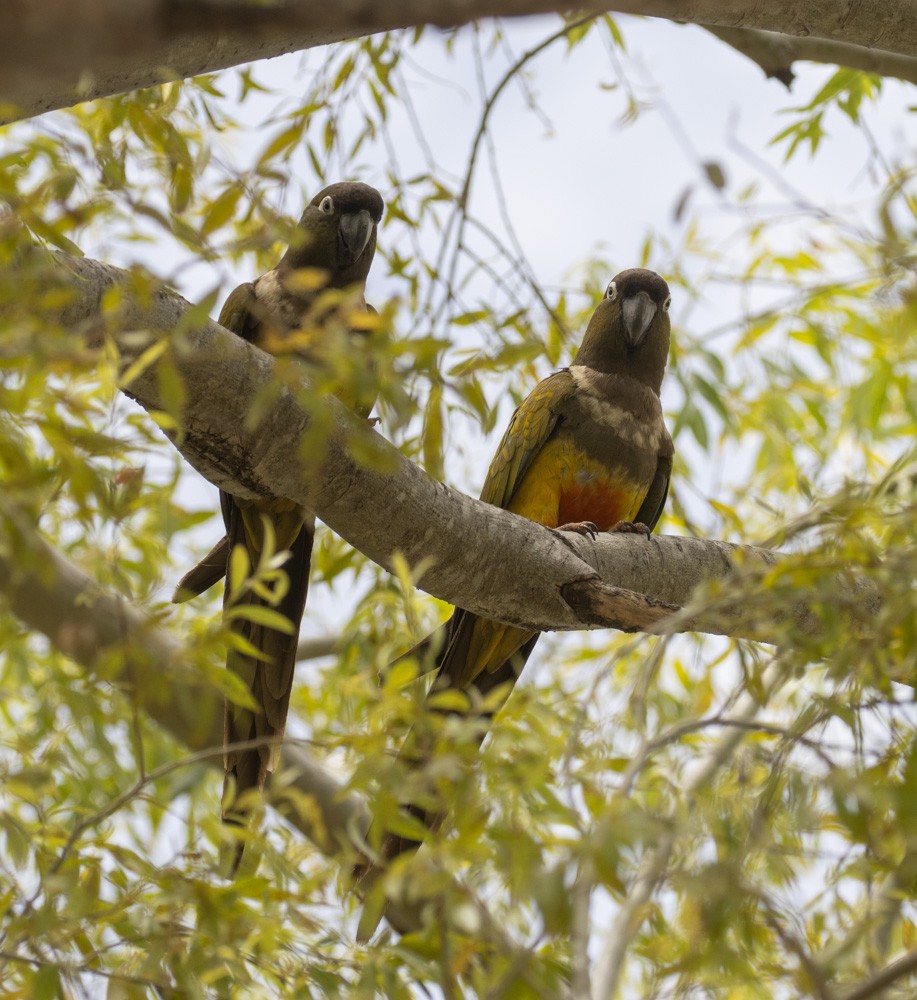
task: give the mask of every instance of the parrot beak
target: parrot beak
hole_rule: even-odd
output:
[[[373,221],[368,211],[364,209],[357,212],[343,214],[340,219],[339,234],[343,258],[346,264],[353,264],[362,254],[366,248],[373,231]]]
[[[642,290],[623,300],[622,311],[626,336],[631,348],[636,348],[643,340],[655,316],[657,307],[650,296],[646,291]]]

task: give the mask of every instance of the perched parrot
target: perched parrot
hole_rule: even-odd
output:
[[[488,471],[480,499],[553,528],[591,534],[597,531],[635,531],[649,535],[660,517],[666,499],[673,459],[673,443],[664,423],[659,394],[668,356],[670,333],[670,292],[664,279],[653,271],[637,268],[621,271],[609,284],[590,321],[573,363],[539,383],[514,413]],[[435,690],[476,688],[481,695],[507,682],[514,684],[539,634],[456,609],[444,628]],[[387,833],[381,845],[381,856],[388,861],[417,843]],[[411,810],[432,828],[441,819],[416,808]],[[363,878],[369,869],[356,868],[357,878]],[[422,761],[424,751],[411,750]]]
[[[291,552],[283,566],[290,586],[275,608],[293,626],[291,635],[240,617],[233,617],[233,630],[261,652],[263,660],[231,650],[226,664],[247,683],[259,708],[257,712],[226,701],[224,720],[224,766],[223,819],[231,823],[245,824],[245,811],[234,808],[234,801],[249,789],[263,789],[269,771],[273,770],[284,730],[291,691],[299,629],[307,595],[315,517],[289,500],[265,498],[242,500],[221,490],[220,498],[227,535],[180,581],[173,600],[180,601],[201,593],[226,576],[224,606],[235,604],[263,605],[267,602],[250,592],[235,600],[226,570],[229,554],[236,545],[244,546],[251,566],[257,565],[265,537],[265,518],[273,529],[275,550]],[[361,298],[376,248],[377,227],[385,207],[378,191],[364,183],[337,183],[327,187],[312,199],[300,219],[294,241],[275,267],[254,281],[240,285],[229,296],[219,316],[220,324],[273,354],[290,351],[321,366],[322,328],[301,346],[302,327],[313,305],[324,289],[351,289],[357,292],[364,308],[371,310]],[[366,417],[375,400],[340,393],[342,400]],[[236,743],[268,738],[273,745],[233,750]],[[234,854],[232,869],[237,868],[242,852],[240,847]]]

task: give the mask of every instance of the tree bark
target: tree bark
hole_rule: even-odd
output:
[[[238,0],[58,0],[6,0],[0,46],[0,121],[28,117],[71,104],[353,37],[412,25],[457,26],[482,17],[528,15],[568,9],[556,0],[346,0],[320,4],[305,0],[285,0],[267,5]],[[819,38],[912,58],[917,52],[917,7],[909,0],[860,0],[856,3],[839,3],[835,0],[760,0],[752,5],[743,0],[621,0],[597,4],[595,10],[645,15],[729,29],[762,29],[806,39]],[[885,72],[881,55],[875,55],[876,72]]]
[[[332,397],[324,399],[319,425],[328,429],[306,463],[290,459],[301,455],[300,443],[316,423],[287,388],[267,394],[274,381],[275,359],[209,320],[190,327],[182,319],[190,304],[163,285],[139,296],[130,291],[129,273],[109,265],[60,253],[40,255],[47,285],[56,280],[69,289],[70,301],[60,316],[62,324],[99,344],[107,335],[115,339],[125,368],[134,364],[158,337],[170,337],[166,354],[137,373],[124,389],[150,411],[163,410],[157,367],[167,360],[184,382],[186,397],[176,447],[209,481],[239,497],[281,496],[314,511],[328,526],[377,563],[389,569],[398,553],[419,570],[417,585],[432,595],[483,616],[536,631],[612,627],[626,631],[666,632],[692,630],[774,641],[775,620],[725,596],[685,611],[699,585],[735,572],[735,559],[760,573],[777,561],[777,553],[717,541],[675,537],[602,534],[595,540],[554,530],[466,496],[433,480]],[[876,594],[838,581],[838,598],[858,607],[877,604]],[[801,605],[780,612],[806,633],[819,628],[809,609]],[[252,399],[272,398],[255,426],[249,416]],[[113,310],[109,294],[104,315],[100,301],[114,288],[121,304]]]
[[[223,697],[193,672],[182,668],[187,659],[183,645],[125,599],[105,592],[80,569],[44,542],[33,528],[5,507],[0,515],[0,592],[17,618],[34,631],[44,634],[55,647],[93,674],[103,665],[105,679],[124,688],[128,697],[175,738],[193,751],[213,750],[211,762],[215,768],[222,764],[223,722]],[[280,769],[293,772],[292,786],[315,804],[316,812],[293,810],[281,799],[275,802],[287,819],[327,854],[348,857],[360,853],[354,837],[366,832],[369,817],[362,803],[303,749],[286,741],[282,748]]]
[[[894,78],[917,84],[917,57],[894,53],[819,37],[796,37],[778,32],[743,28],[707,27],[711,33],[759,65],[767,77],[779,80],[789,89],[795,77],[793,66],[798,60],[834,64]]]

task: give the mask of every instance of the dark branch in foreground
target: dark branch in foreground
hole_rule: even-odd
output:
[[[342,40],[396,28],[426,25],[453,27],[486,17],[507,17],[568,11],[569,7],[552,0],[340,0],[322,4],[300,0],[258,4],[237,0],[100,0],[78,5],[69,0],[7,0],[0,42],[0,121],[28,117],[72,104]],[[760,0],[752,5],[745,0],[621,0],[595,4],[592,10],[646,15],[732,30],[759,29],[802,39],[798,58],[834,61],[910,80],[914,69],[901,61],[912,60],[917,48],[917,10],[909,0],[860,0],[855,4],[839,4],[832,0]],[[814,40],[845,46],[845,54],[811,47]]]

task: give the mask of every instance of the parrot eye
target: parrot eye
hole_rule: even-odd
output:
[[[671,295],[669,295],[664,302],[662,307],[664,312],[668,312],[670,308],[671,304]]]
[[[319,204],[319,209],[323,214],[330,215],[334,213],[334,203],[332,198],[330,195],[326,195]]]
[[[611,301],[615,301],[617,297],[617,289],[615,281],[611,281],[608,286],[605,293],[605,298]]]

